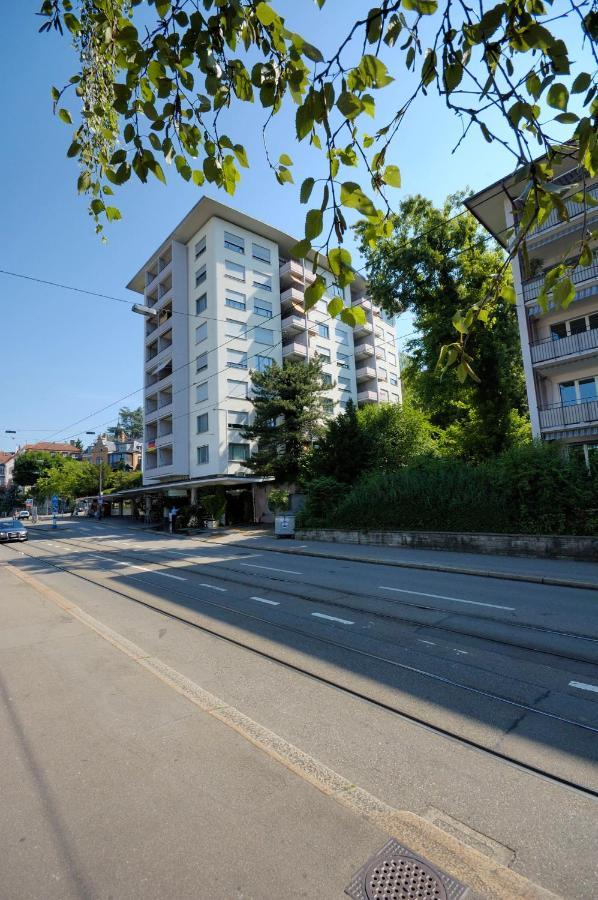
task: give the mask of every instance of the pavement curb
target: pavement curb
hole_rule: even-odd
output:
[[[465,844],[451,834],[424,818],[409,811],[396,809],[348,780],[327,766],[217,697],[95,618],[40,581],[11,564],[5,563],[6,569],[42,596],[76,619],[204,712],[222,723],[339,804],[405,844],[412,850],[469,887],[476,894],[488,900],[556,900],[557,895],[535,884],[496,860]]]

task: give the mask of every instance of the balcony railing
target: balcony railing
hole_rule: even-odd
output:
[[[549,339],[531,344],[531,356],[534,364],[563,358],[572,355],[586,352],[598,348],[598,329],[592,329],[558,339]]]
[[[529,233],[530,238],[534,237],[559,224],[566,224],[566,220],[559,219],[558,210],[554,210],[541,225]],[[571,201],[567,201],[565,205],[569,214],[570,219],[572,219],[584,211],[584,204]],[[587,191],[588,195],[598,200],[598,184]],[[587,210],[590,215],[595,208],[588,205]]]
[[[558,427],[564,427],[576,425],[593,424],[598,424],[598,399],[579,401],[565,405],[557,404],[539,408],[540,426],[542,430]]]
[[[571,273],[570,277],[575,285],[592,278],[598,278],[598,261],[597,261],[588,266],[582,267],[578,267]],[[527,281],[523,283],[523,295],[526,302],[534,299],[539,296],[544,280],[544,274]]]

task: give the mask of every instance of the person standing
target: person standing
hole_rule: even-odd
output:
[[[169,513],[170,533],[175,533],[176,520],[176,516],[178,511],[178,509],[173,505]]]

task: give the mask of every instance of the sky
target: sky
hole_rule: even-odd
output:
[[[292,114],[277,116],[269,136],[271,155],[291,154],[296,185],[279,186],[264,161],[261,128],[264,117],[261,106],[245,104],[227,116],[226,133],[246,146],[251,164],[233,198],[210,185],[199,188],[183,181],[168,168],[166,187],[153,178],[145,186],[132,179],[114,198],[124,218],[107,227],[105,244],[96,236],[85,198],[76,194],[77,164],[65,156],[73,131],[52,115],[50,86],[62,86],[78,67],[67,37],[39,34],[38,0],[23,0],[8,5],[3,14],[4,33],[12,37],[3,47],[0,75],[4,132],[0,146],[2,197],[0,269],[107,295],[127,302],[116,302],[0,273],[0,357],[4,374],[0,391],[0,449],[10,450],[30,441],[81,439],[88,444],[87,430],[100,432],[116,420],[119,407],[140,405],[143,374],[143,321],[129,310],[138,298],[124,288],[132,275],[203,193],[216,198],[301,238],[306,208],[299,203],[298,185],[322,163],[309,147],[295,144]],[[438,98],[431,95],[413,108],[387,160],[400,166],[403,187],[390,193],[394,208],[408,194],[420,192],[439,204],[448,194],[467,187],[478,190],[510,171],[511,157],[497,144],[490,145],[474,130],[455,154],[451,152],[461,133],[461,125]],[[287,18],[287,24],[325,51],[338,45],[353,20],[364,12],[364,4],[355,0],[329,0],[321,12],[311,0],[280,0],[275,5]],[[409,77],[400,73],[395,83],[376,94],[381,114],[375,125],[384,124],[384,114],[397,107],[409,86]],[[414,331],[409,315],[399,319],[399,338]]]

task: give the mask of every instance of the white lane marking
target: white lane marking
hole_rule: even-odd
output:
[[[218,586],[211,585],[206,583],[200,583],[199,586],[201,586],[214,590],[222,592],[227,592],[228,589],[223,588]]]
[[[419,643],[420,642],[429,645],[435,646],[436,645],[435,642],[433,642],[426,640],[421,639],[417,639]]]
[[[303,573],[291,570],[260,565],[258,564],[244,563],[240,563],[241,566],[258,568],[261,569],[278,572],[297,575],[302,575]]]
[[[123,562],[110,558],[93,554],[88,554],[94,558],[112,562],[122,567],[130,567],[159,576],[181,581],[186,581],[187,579],[183,577],[149,569],[138,565],[127,562]]]
[[[468,653],[468,651],[460,650],[462,649],[453,648],[456,653],[467,655]]]
[[[188,580],[184,577],[170,574],[163,572],[152,570],[147,570],[153,574],[172,579],[182,581]]]
[[[336,622],[343,624],[349,625],[353,625],[354,623],[353,621],[347,620],[324,614],[318,613],[311,613],[312,616],[331,621]]]
[[[595,685],[574,681],[569,682],[569,686],[571,686],[579,689],[586,690],[598,693],[598,686]]]
[[[264,555],[260,553],[257,553],[253,554],[248,554],[240,555],[233,558],[237,559],[242,559],[255,558],[263,556]]]
[[[252,596],[250,599],[266,604],[276,606],[280,605],[280,603],[278,602],[256,596]]]
[[[515,611],[515,608],[506,606],[469,600],[441,595],[397,588],[385,586],[379,586],[379,589],[433,598],[446,600],[468,604],[481,606],[510,611]]]

